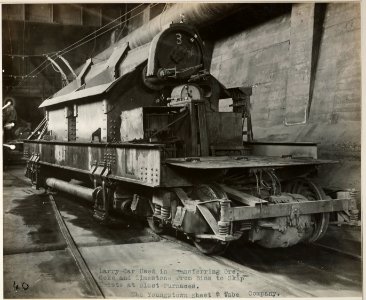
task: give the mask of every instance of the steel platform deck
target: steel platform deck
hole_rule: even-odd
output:
[[[176,158],[166,160],[166,163],[173,166],[190,169],[216,169],[239,168],[252,168],[275,167],[300,166],[307,165],[311,165],[330,164],[337,163],[337,161],[329,160],[323,160],[308,158],[284,158],[280,157],[258,156],[222,156],[218,157]]]

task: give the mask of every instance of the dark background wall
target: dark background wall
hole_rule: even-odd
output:
[[[51,65],[44,54],[50,54],[62,50],[78,41],[86,36],[90,35],[88,39],[83,40],[81,45],[62,55],[75,70],[88,59],[109,46],[161,12],[166,4],[159,4],[150,9],[150,4],[123,3],[123,4],[16,4],[2,5],[2,36],[3,76],[3,98],[12,97],[16,99],[16,107],[19,117],[31,123],[32,128],[36,127],[43,117],[43,112],[37,108],[41,102],[59,90],[62,86],[62,77]],[[53,58],[59,64],[71,80],[71,73],[59,58]],[[109,25],[108,24],[117,18],[118,20]],[[99,34],[106,30],[105,34]]]
[[[354,187],[360,190],[361,109],[360,5],[356,3],[331,3],[329,4],[297,4],[288,12],[257,25],[220,39],[214,45],[211,71],[220,81],[229,86],[253,86],[252,105],[252,115],[255,139],[259,141],[304,142],[319,142],[319,158],[339,160],[339,165],[323,168],[320,179],[326,187]]]

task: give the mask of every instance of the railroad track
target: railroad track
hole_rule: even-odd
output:
[[[280,282],[275,280],[272,280],[261,273],[253,269],[250,270],[251,275],[258,277],[262,280],[270,281],[272,286],[276,288],[285,288],[283,287],[289,288],[292,292],[296,292],[303,297],[311,297],[316,296],[313,294],[298,288],[297,286],[292,284]],[[240,264],[222,255],[213,255],[209,257],[223,265],[227,266],[240,272],[244,269],[243,265]],[[163,238],[173,242],[178,243],[187,248],[192,252],[196,253],[196,254],[204,256],[195,246],[191,245],[185,241],[183,241],[168,235],[162,235]],[[247,268],[244,270],[247,272]]]
[[[309,249],[320,256],[324,256],[331,260],[340,261],[347,261],[352,260],[360,263],[358,256],[326,248],[321,245],[315,245],[307,246],[303,253],[298,253],[298,255],[294,255],[294,251],[286,249],[281,255],[281,248],[275,251],[252,246],[246,247],[240,243],[228,249],[227,253],[222,256],[211,256],[210,258],[224,266],[227,266],[240,272],[244,270],[264,281],[270,282],[271,286],[289,290],[289,293],[305,297],[318,296],[312,290],[310,291],[303,286],[299,285],[297,281],[285,276],[287,268],[291,267],[299,272],[319,274],[316,276],[331,276],[333,281],[351,284],[357,276],[346,274],[333,274],[332,270],[328,270],[328,264],[325,268],[323,264],[318,265],[309,259],[309,255],[305,255]],[[104,297],[102,289],[94,277],[76,244],[61,214],[53,196],[49,195],[58,223],[73,256],[89,287],[97,297]],[[171,234],[159,236],[159,237],[170,242],[176,243],[185,248],[190,252],[205,257],[197,248],[188,242],[183,235],[175,236]],[[274,258],[272,262],[264,257],[272,255]],[[148,228],[146,230],[152,235],[157,235]],[[87,213],[91,214],[91,210],[85,209]],[[305,259],[300,258],[304,254]],[[303,249],[300,244],[299,249]],[[104,226],[97,223],[100,226]]]
[[[88,266],[78,248],[73,238],[68,229],[60,212],[54,199],[53,195],[50,194],[49,197],[52,207],[60,229],[66,241],[68,247],[74,259],[86,282],[89,288],[95,296],[105,298],[101,288],[93,276]]]
[[[53,195],[48,195],[51,203],[61,231],[66,241],[70,251],[83,276],[85,279],[90,290],[98,297],[105,297],[101,287],[98,282],[94,277],[86,262],[78,248],[58,208]],[[255,270],[250,270],[250,274],[260,278],[264,281],[269,281],[274,288],[288,289],[290,293],[294,293],[299,296],[306,297],[314,296],[314,295],[298,288],[293,285],[285,285],[275,281],[270,280]],[[183,240],[170,235],[161,235],[160,237],[171,242],[176,243],[197,255],[204,257],[205,255],[200,252],[196,247]],[[239,264],[228,259],[222,256],[215,255],[209,257],[212,259],[227,267],[231,268],[239,272],[244,272],[248,273],[248,269]],[[156,235],[151,229],[147,228],[150,233]]]
[[[215,255],[211,256],[212,259],[239,271],[249,268],[251,273],[255,276],[264,280],[271,281],[271,284],[276,287],[287,287],[293,292],[297,292],[303,295],[300,297],[314,297],[318,296],[317,294],[312,292],[307,289],[300,288],[296,281],[292,281],[277,275],[282,271],[277,268],[277,263],[273,262],[275,266],[273,272],[269,272],[270,268],[266,268],[262,260],[254,259],[260,266],[253,264],[252,256],[247,259],[249,260],[241,259],[247,255],[239,255],[236,257],[231,254],[237,250],[228,248],[225,254],[221,255]],[[282,266],[284,270],[290,267],[295,269],[295,265],[305,273],[310,272],[316,272],[316,274],[326,277],[329,272],[320,264],[318,265],[313,265],[294,257],[284,255],[281,257],[277,257],[278,260],[283,259],[284,265]],[[326,253],[332,253],[332,257],[337,256],[340,258],[334,260],[342,260],[345,258],[350,258],[354,261],[358,261],[361,265],[360,257],[346,252],[339,251],[338,249],[328,248],[318,244],[306,245],[306,249],[312,248],[314,252],[320,252],[316,249],[324,250],[323,255]],[[163,238],[173,242],[182,244],[185,247],[189,248],[190,251],[202,255],[194,245],[191,245],[182,239],[179,239],[171,235],[162,235]],[[258,256],[271,255],[270,253],[273,249],[266,249],[251,245],[246,245],[246,247],[260,253]],[[354,282],[354,278],[348,277],[339,273],[331,275],[341,281],[350,283]],[[277,249],[281,251],[285,249]]]
[[[346,251],[333,247],[322,244],[318,242],[317,242],[313,244],[312,243],[312,247],[318,247],[319,249],[323,249],[329,252],[331,252],[335,253],[339,255],[343,255],[360,261],[362,260],[362,256],[357,254]],[[28,179],[23,178],[25,177],[15,175],[13,174],[8,174],[11,176],[20,180],[25,183],[29,184],[29,183]],[[154,233],[150,230],[151,234],[156,234]],[[53,198],[53,202],[56,206],[54,199]],[[192,251],[194,250],[193,247],[191,247]],[[166,238],[168,238],[168,236],[163,236]],[[195,252],[197,252],[196,249]]]
[[[336,286],[338,291],[346,290],[353,293],[342,296],[361,296],[361,265],[359,257],[331,249],[327,249],[319,245],[298,245],[294,247],[283,249],[266,249],[240,241],[231,244],[224,256],[213,256],[209,257],[202,254],[189,242],[183,234],[175,235],[173,231],[166,235],[158,236],[154,233],[142,222],[133,223],[135,219],[121,218],[123,226],[105,226],[95,221],[92,216],[92,208],[88,203],[71,198],[62,194],[48,196],[49,201],[61,232],[67,244],[67,248],[72,255],[85,280],[88,289],[93,296],[101,298],[111,296],[98,278],[94,267],[101,262],[99,254],[111,248],[112,264],[123,265],[123,259],[119,259],[118,255],[129,252],[128,248],[135,249],[143,248],[148,249],[153,245],[160,249],[160,240],[166,249],[176,248],[194,258],[198,262],[212,260],[212,264],[220,265],[243,273],[250,274],[252,278],[283,291],[282,295],[304,297],[337,295],[333,290]],[[27,194],[33,193],[40,196],[39,192],[29,186],[29,182],[25,180]],[[10,175],[24,181],[17,173]],[[92,242],[86,240],[84,236],[92,236]],[[139,259],[139,255],[131,253],[133,258]],[[99,248],[99,252],[93,252],[93,248]],[[329,294],[319,294],[319,291],[325,291]],[[123,289],[115,292],[120,293],[126,293]],[[145,260],[150,259],[149,255],[145,255]],[[94,259],[99,260],[98,264],[94,263]],[[132,246],[133,242],[138,244]],[[43,199],[40,203],[44,203]]]
[[[334,247],[328,246],[318,243],[317,243],[312,244],[316,247],[324,249],[330,252],[332,252],[349,257],[350,257],[359,261],[361,261],[362,260],[362,256],[357,254],[346,251],[344,251]]]

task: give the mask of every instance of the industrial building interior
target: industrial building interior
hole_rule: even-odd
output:
[[[5,298],[36,298],[133,297],[175,298],[188,296],[192,298],[227,297],[224,291],[232,292],[239,297],[266,296],[276,293],[276,297],[360,297],[362,284],[361,243],[361,10],[359,2],[339,3],[195,3],[184,3],[2,4],[3,170],[3,271]],[[151,25],[160,22],[159,32],[171,23],[174,15],[174,22],[188,23],[196,28],[204,44],[209,73],[227,89],[250,89],[249,105],[252,135],[247,141],[287,148],[297,143],[317,148],[317,159],[337,161],[318,168],[315,183],[323,188],[329,198],[339,191],[347,191],[352,197],[354,205],[351,221],[341,226],[330,222],[327,233],[313,245],[303,248],[301,244],[284,249],[264,249],[246,246],[243,242],[235,241],[220,258],[211,258],[186,247],[179,237],[177,242],[150,232],[139,221],[121,220],[110,226],[102,226],[91,217],[90,208],[81,201],[57,200],[56,204],[48,201],[41,190],[36,190],[25,176],[28,161],[24,157],[23,140],[36,133],[41,139],[40,124],[46,116],[46,110],[38,107],[62,89],[76,82],[88,61],[95,65],[106,63],[114,50],[133,37],[143,45]],[[245,287],[240,280],[201,280],[192,294],[192,288],[170,288],[158,280],[158,288],[148,285],[156,279],[144,280],[136,277],[111,282],[108,272],[114,270],[121,276],[133,271],[140,276],[143,268],[155,275],[158,265],[161,270],[198,269],[234,270],[246,278]],[[220,112],[235,112],[233,97],[223,97],[218,104]],[[172,274],[167,281],[174,285],[177,279]]]

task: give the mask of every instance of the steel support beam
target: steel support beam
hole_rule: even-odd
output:
[[[349,203],[351,199],[333,199],[331,200],[322,200],[310,201],[298,203],[291,203],[271,204],[259,206],[249,207],[234,207],[226,208],[223,217],[223,221],[235,221],[259,219],[276,217],[280,217],[291,216],[295,212],[301,215],[306,214],[313,214],[329,212],[344,211],[348,211],[349,207]]]
[[[48,56],[47,57],[47,58],[57,69],[61,75],[64,81],[68,84],[69,84],[69,81],[66,75],[62,69],[53,59]]]
[[[65,58],[60,55],[58,57],[61,59],[68,68],[73,75],[74,79],[78,77],[77,76],[76,74],[69,63]]]

